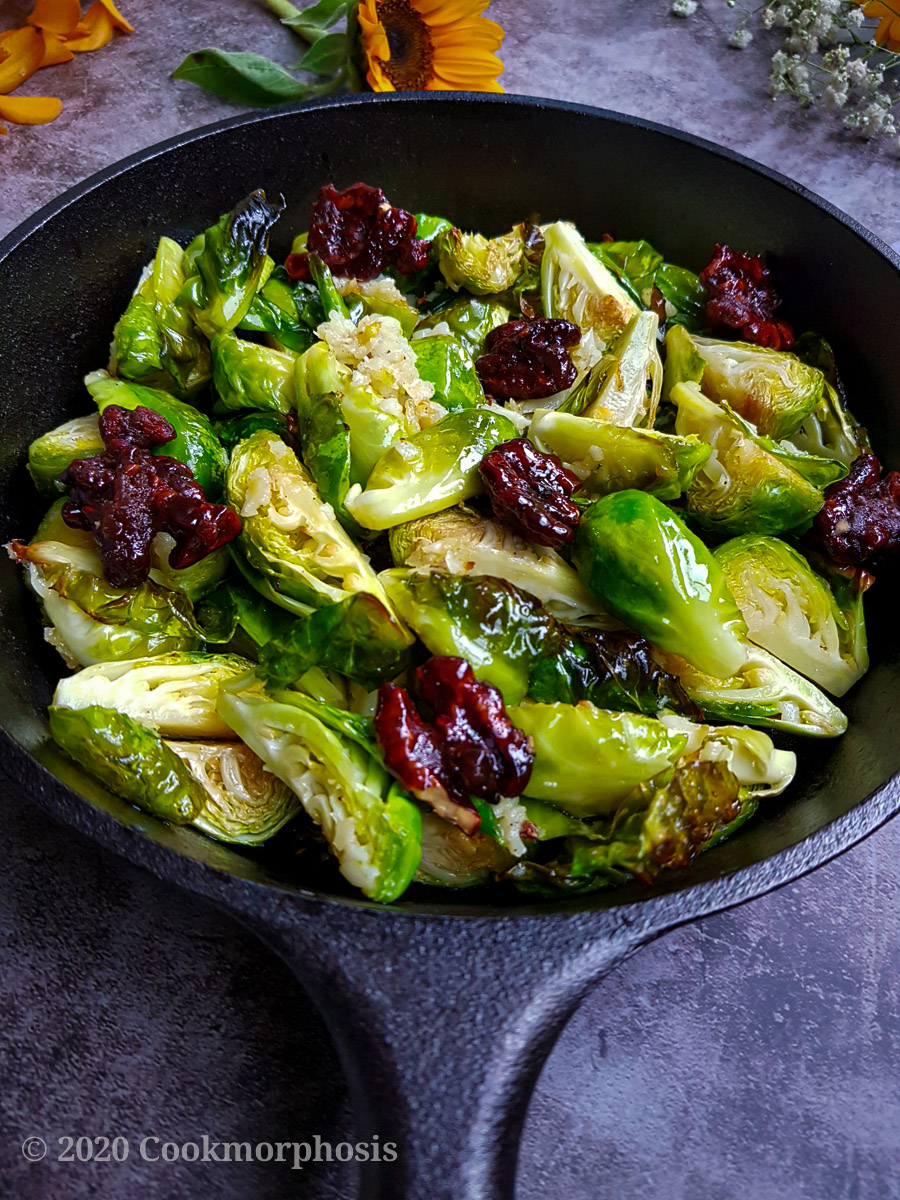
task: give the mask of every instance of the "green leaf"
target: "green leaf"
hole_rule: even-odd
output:
[[[298,64],[298,69],[324,75],[330,75],[340,68],[346,61],[348,53],[347,33],[341,32],[325,35],[318,39],[314,43]]]
[[[298,80],[281,66],[259,55],[243,52],[227,52],[210,48],[190,54],[172,74],[172,78],[186,80],[225,99],[241,104],[263,106],[294,100],[302,100],[317,93],[317,89]]]
[[[294,16],[283,18],[282,23],[311,43],[315,43],[324,38],[326,31],[339,21],[345,18],[351,10],[355,8],[356,0],[318,0],[318,2]]]

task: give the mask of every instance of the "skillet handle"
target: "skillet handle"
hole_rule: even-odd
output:
[[[652,936],[623,926],[598,936],[596,914],[590,923],[579,915],[555,918],[431,919],[342,907],[289,915],[254,930],[288,963],[318,1006],[334,1040],[346,1074],[356,1114],[355,1142],[380,1143],[380,1161],[360,1163],[360,1200],[513,1200],[518,1140],[530,1094],[545,1059],[566,1019],[593,983]]]

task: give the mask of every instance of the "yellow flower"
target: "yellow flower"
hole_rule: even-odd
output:
[[[488,6],[488,0],[361,0],[357,13],[363,49],[368,65],[367,80],[373,91],[441,90],[499,92],[504,90],[497,80],[504,67],[495,54],[503,40],[503,28],[480,15]]]
[[[876,19],[880,22],[873,39],[877,45],[887,45],[888,50],[895,52],[900,52],[900,0],[857,0],[857,3],[864,4],[864,14],[867,18]]]

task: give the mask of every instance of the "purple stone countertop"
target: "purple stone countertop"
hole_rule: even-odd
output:
[[[583,1003],[546,1065],[528,1115],[519,1165],[518,1200],[636,1200],[655,1195],[675,1200],[889,1200],[900,1195],[900,1001],[898,997],[900,824],[893,822],[845,856],[787,889],[669,934],[614,971]],[[106,1134],[179,1140],[297,1141],[354,1136],[348,1098],[332,1048],[302,991],[283,965],[230,919],[110,856],[4,794],[5,864],[0,890],[3,965],[0,987],[0,1196],[24,1200],[157,1200],[336,1199],[354,1194],[352,1167],[314,1163],[298,1173],[281,1164],[147,1163],[133,1151],[122,1164],[28,1164],[19,1149],[24,1138]],[[507,91],[571,99],[657,119],[728,145],[781,170],[837,204],[894,245],[900,245],[898,146],[870,147],[765,96],[766,48],[761,37],[742,53],[724,48],[735,14],[720,0],[705,0],[690,22],[667,17],[669,0],[494,0],[490,13],[508,29],[504,52]],[[72,184],[127,153],[238,110],[167,76],[188,50],[215,45],[296,61],[298,44],[251,0],[122,0],[138,33],[30,82],[25,91],[59,93],[67,104],[62,118],[44,129],[14,128],[0,146],[0,235]],[[32,6],[30,0],[1,0],[0,26],[18,24]]]

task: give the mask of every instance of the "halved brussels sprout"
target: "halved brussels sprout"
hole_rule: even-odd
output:
[[[217,414],[245,410],[267,410],[288,413],[293,409],[295,397],[294,372],[296,355],[288,351],[275,350],[237,337],[233,332],[217,334],[212,340],[213,380],[218,397],[213,409]]]
[[[794,752],[775,748],[769,736],[759,730],[737,725],[715,726],[691,721],[672,713],[665,713],[658,718],[672,732],[687,735],[684,756],[695,756],[699,761],[722,762],[735,774],[741,787],[761,797],[779,795],[790,785],[796,772],[797,759]]]
[[[390,531],[390,546],[395,565],[422,571],[441,569],[458,576],[491,576],[504,580],[541,601],[551,615],[561,620],[613,628],[619,625],[585,587],[572,567],[554,550],[529,543],[495,520],[484,518],[464,507],[457,506],[393,527]]]
[[[426,516],[454,505],[482,490],[478,466],[486,454],[497,445],[518,435],[515,424],[497,411],[480,408],[451,413],[434,425],[397,442],[383,454],[373,469],[364,490],[356,486],[347,494],[346,507],[352,517],[365,529],[382,530],[414,518]]]
[[[438,235],[434,242],[439,268],[447,284],[456,292],[463,288],[477,296],[495,294],[505,291],[514,285],[521,269],[524,245],[520,231],[516,228],[498,238],[488,239],[478,233],[464,233],[457,228],[452,227]]]
[[[216,713],[215,705],[220,684],[251,669],[253,664],[234,655],[172,652],[155,656],[95,664],[61,680],[54,694],[53,705],[69,709],[80,709],[98,705],[124,714],[140,725],[168,738],[232,739],[233,732]]]
[[[194,826],[219,841],[255,846],[269,840],[301,810],[300,801],[292,789],[266,769],[261,759],[242,742],[169,741],[165,743],[183,762],[206,793],[203,806],[191,822]]]
[[[482,833],[467,834],[457,827],[430,811],[422,813],[422,855],[415,877],[416,881],[433,886],[461,888],[477,886],[491,881],[514,864],[515,857],[494,839]]]
[[[684,524],[675,513],[651,495],[630,489],[605,496],[585,509],[576,530],[573,560],[584,583],[611,612],[660,648],[684,657],[709,674],[725,679],[736,673],[747,660],[747,648],[743,640],[746,630],[740,613],[729,592],[721,568],[705,545]]]
[[[454,337],[459,341],[469,359],[473,362],[482,354],[486,337],[492,330],[509,321],[513,317],[510,308],[495,299],[465,298],[423,318],[413,338],[414,344],[429,331]]]
[[[256,293],[265,282],[274,265],[267,253],[269,231],[283,211],[284,201],[280,198],[276,204],[270,204],[262,190],[257,190],[236,205],[232,211],[223,215],[188,247],[185,270],[189,276],[182,292],[182,297],[194,321],[207,337],[235,328],[244,318]]]
[[[861,602],[850,612],[841,610],[829,585],[798,552],[779,539],[757,535],[745,535],[721,545],[714,553],[747,625],[750,639],[837,697],[843,695],[869,669]]]
[[[38,598],[51,627],[44,635],[71,667],[199,648],[201,634],[193,618],[191,601],[182,594],[164,589],[148,581],[131,590],[114,589],[106,582],[97,550],[52,541],[36,542],[30,545],[14,541],[7,547],[12,557],[25,565],[28,585]]]
[[[232,454],[227,480],[227,500],[241,515],[244,525],[235,546],[251,570],[247,578],[264,596],[296,612],[296,604],[318,606],[342,600],[358,592],[369,592],[385,602],[385,595],[367,559],[339,524],[330,505],[323,504],[309,476],[293,452],[282,440],[262,430],[240,443]]]
[[[419,810],[390,778],[375,756],[352,739],[337,733],[314,714],[314,702],[290,692],[281,692],[271,699],[249,679],[228,684],[220,692],[218,710],[222,717],[262,760],[267,770],[291,787],[312,819],[321,827],[346,879],[371,899],[386,902],[399,898],[413,878],[421,855],[422,822]]]
[[[140,809],[174,824],[183,824],[194,820],[205,804],[204,790],[181,760],[156,733],[144,728],[129,717],[114,710],[95,705],[76,710],[52,706],[49,711],[50,732],[55,742],[72,758],[112,791]]]
[[[111,374],[152,387],[172,392],[183,398],[190,398],[209,380],[211,368],[208,342],[196,328],[180,296],[185,281],[185,251],[173,240],[163,236],[159,242],[153,262],[143,273],[133,296],[114,331],[109,368]]]
[[[845,733],[848,719],[815,685],[765,650],[747,643],[747,658],[744,666],[729,679],[715,678],[698,670],[683,659],[672,655],[664,656],[665,668],[677,677],[688,696],[712,719],[756,725],[814,737],[835,737]]]
[[[556,455],[581,478],[583,491],[596,495],[631,489],[643,490],[663,500],[675,499],[687,490],[698,470],[712,453],[711,448],[695,436],[681,437],[648,429],[634,429],[553,410],[536,411],[529,428],[529,437],[541,451]]]
[[[622,331],[639,310],[638,306],[607,267],[592,254],[577,229],[569,223],[559,222],[543,228],[545,245],[541,271],[541,289],[545,317],[564,318],[579,326],[583,335],[572,356],[579,370],[586,370],[598,362],[610,341]]]
[[[657,348],[658,318],[654,312],[644,311],[634,315],[609,350],[572,389],[562,407],[563,411],[619,426],[653,426],[663,382],[663,369]]]
[[[724,403],[717,403],[704,396],[696,383],[675,384],[670,397],[677,406],[676,431],[681,436],[695,435],[713,447],[714,454],[699,470],[686,494],[687,511],[703,526],[722,534],[758,533],[776,534],[797,528],[812,517],[823,504],[822,484],[816,486],[796,468],[811,467],[819,480],[827,477],[836,465],[810,456],[805,464],[799,454],[793,460],[774,443],[758,435]]]
[[[659,720],[640,714],[607,711],[585,701],[576,705],[529,703],[507,708],[511,723],[533,739],[535,757],[531,777],[525,789],[527,796],[549,802],[575,816],[611,815],[630,795],[636,787],[675,763],[685,750],[687,735],[671,732]]]
[[[209,500],[216,501],[221,496],[227,462],[227,458],[208,417],[191,405],[166,392],[141,386],[124,380],[111,378],[105,371],[97,371],[85,377],[85,384],[101,413],[112,404],[131,410],[141,406],[149,408],[163,416],[175,429],[175,439],[154,449],[154,453],[169,456],[188,466]]]
[[[460,342],[452,336],[437,334],[415,339],[412,345],[416,358],[416,365],[420,378],[434,386],[434,400],[448,412],[486,404],[485,395],[471,361]]]
[[[92,457],[104,453],[105,447],[99,433],[99,416],[95,413],[70,420],[31,442],[28,451],[28,471],[38,490],[49,496],[58,496],[64,489],[58,478],[75,460]]]
[[[222,546],[190,566],[177,569],[170,566],[170,555],[176,543],[172,535],[161,532],[156,535],[151,545],[151,562],[150,579],[162,587],[182,592],[194,603],[218,585],[224,577],[231,562],[231,557],[227,546]]]
[[[747,343],[694,336],[681,326],[675,326],[666,334],[668,387],[678,382],[699,382],[705,395],[728,406],[755,427],[758,432],[778,440],[791,436],[822,401],[825,382],[823,374],[793,354]]]
[[[846,399],[836,367],[833,351],[829,343],[817,335],[806,333],[797,339],[795,350],[799,357],[822,372],[825,378],[825,385],[821,402],[791,437],[791,444],[802,452],[838,460],[848,468],[869,444],[865,429],[861,427],[846,407]]]

